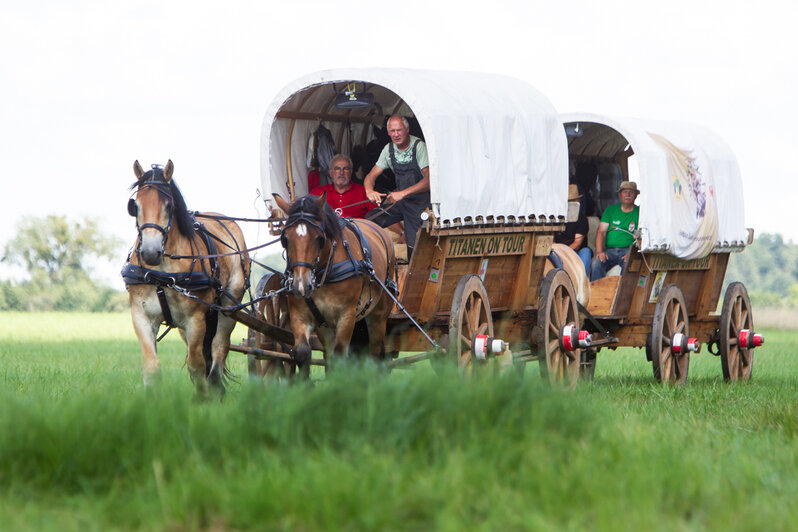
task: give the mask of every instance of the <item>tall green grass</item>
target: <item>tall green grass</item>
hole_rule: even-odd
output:
[[[519,374],[463,379],[454,370],[439,376],[423,365],[387,375],[372,367],[344,368],[313,386],[262,385],[246,378],[243,356],[230,354],[231,367],[239,376],[223,402],[196,403],[184,363],[184,347],[174,332],[160,345],[163,377],[160,387],[145,391],[140,383],[140,352],[126,315],[0,314],[0,528],[11,530],[255,530],[704,530],[792,530],[798,514],[793,503],[798,490],[796,368],[790,335],[767,330],[767,343],[758,353],[752,382],[732,385],[722,382],[719,360],[705,352],[693,357],[688,385],[679,389],[656,385],[641,349],[602,350],[595,379],[570,393],[543,385],[533,364]]]

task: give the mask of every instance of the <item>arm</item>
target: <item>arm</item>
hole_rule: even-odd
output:
[[[395,202],[399,201],[411,194],[422,192],[429,190],[430,184],[429,167],[425,167],[421,171],[424,177],[418,182],[402,190],[391,192],[386,199]]]
[[[585,239],[585,235],[580,234],[576,233],[578,234],[575,234],[574,239],[569,246],[569,247],[575,251],[579,250],[582,244],[582,243]]]
[[[377,204],[381,202],[383,195],[375,191],[373,187],[377,177],[382,174],[384,169],[376,165],[375,165],[364,178],[364,182],[363,184],[366,191],[366,195],[369,200]]]
[[[606,235],[608,231],[609,225],[607,222],[600,222],[596,234],[595,246],[596,256],[601,262],[605,262],[607,260],[607,256],[604,250]]]

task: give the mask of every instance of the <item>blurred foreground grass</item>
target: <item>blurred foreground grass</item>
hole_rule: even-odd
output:
[[[757,352],[753,381],[731,385],[722,381],[719,360],[705,352],[693,357],[688,384],[680,389],[656,385],[641,349],[602,350],[594,380],[569,393],[543,385],[534,364],[523,374],[463,379],[454,370],[438,377],[425,366],[385,375],[374,367],[346,368],[314,386],[263,385],[247,379],[243,355],[229,355],[240,384],[232,384],[224,403],[195,403],[183,360],[185,347],[174,332],[160,346],[164,378],[158,389],[144,390],[140,383],[140,353],[127,315],[67,314],[0,314],[0,522],[6,530],[215,530],[238,529],[287,530],[463,530],[531,529],[552,530],[791,529],[798,515],[793,502],[798,491],[798,478],[790,474],[798,463],[795,351],[786,332],[766,331],[766,345]]]

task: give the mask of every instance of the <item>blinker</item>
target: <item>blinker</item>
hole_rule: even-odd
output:
[[[136,217],[138,209],[135,200],[131,197],[128,202],[127,209],[130,216]]]

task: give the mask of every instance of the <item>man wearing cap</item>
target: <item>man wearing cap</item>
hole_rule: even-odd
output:
[[[590,275],[590,267],[592,254],[591,250],[587,245],[587,236],[589,228],[583,196],[579,191],[577,184],[569,184],[569,190],[568,201],[579,201],[580,205],[578,219],[574,222],[566,222],[564,231],[554,234],[554,242],[567,245],[576,252],[584,264],[586,275]]]
[[[624,267],[628,257],[628,249],[635,241],[634,232],[638,228],[639,212],[639,207],[634,203],[639,193],[635,182],[622,182],[618,190],[620,203],[611,205],[605,209],[597,230],[595,245],[596,257],[592,260],[590,277],[591,281],[604,277],[609,269],[616,265]]]
[[[375,165],[364,178],[364,186],[369,199],[379,205],[383,200],[391,203],[390,211],[373,218],[374,222],[384,227],[403,221],[406,235],[409,257],[415,242],[416,234],[421,225],[421,214],[430,204],[430,186],[429,165],[426,145],[423,140],[411,135],[408,120],[399,114],[390,117],[387,123],[387,131],[392,141],[384,147]],[[376,179],[386,168],[391,168],[395,174],[397,189],[386,196],[375,191],[374,186]]]

